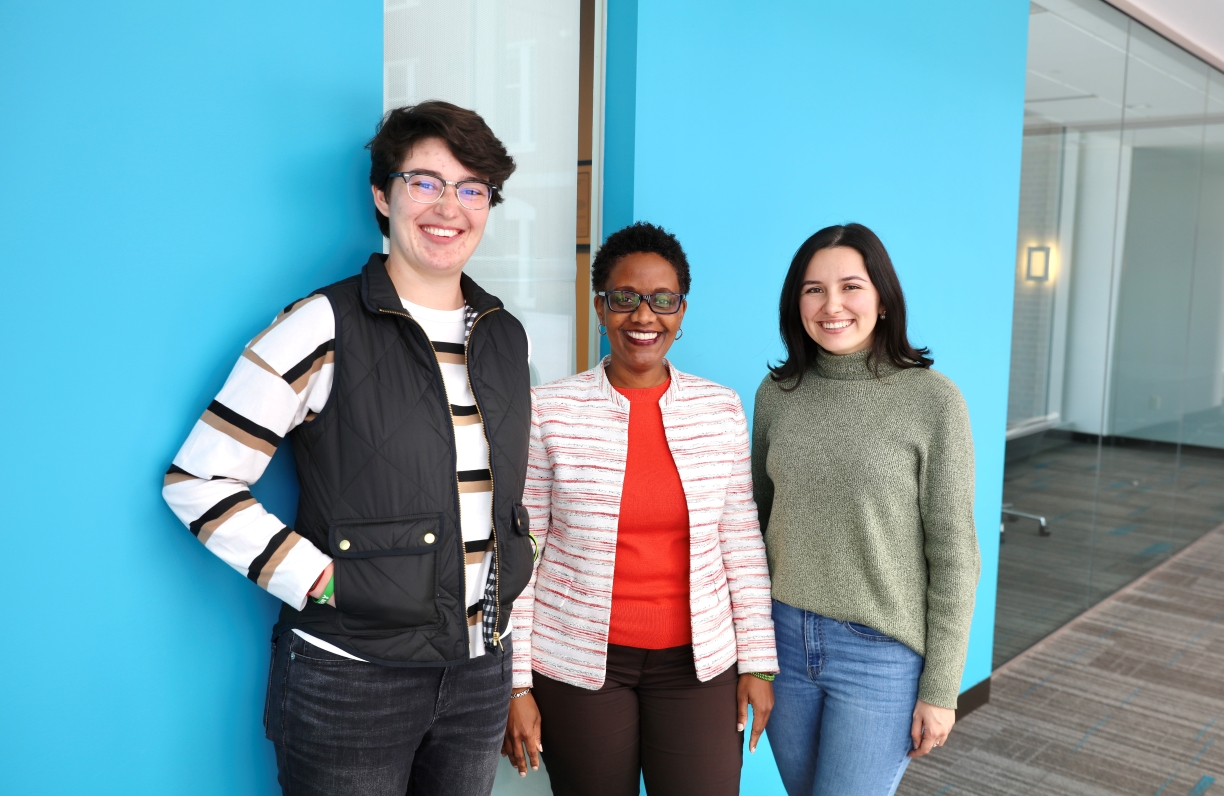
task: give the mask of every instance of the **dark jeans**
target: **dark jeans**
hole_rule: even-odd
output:
[[[609,644],[605,684],[598,690],[583,689],[534,673],[534,696],[541,714],[542,746],[554,796],[638,796],[640,776],[650,796],[734,796],[738,794],[744,734],[736,730],[738,676],[734,665],[708,682],[697,681],[691,645],[654,651]]]
[[[505,648],[463,664],[446,667],[397,668],[349,660],[312,646],[292,632],[283,633],[274,643],[265,714],[266,736],[275,744],[279,781],[286,796],[478,796],[491,793],[506,722],[511,682],[511,644],[507,638]]]

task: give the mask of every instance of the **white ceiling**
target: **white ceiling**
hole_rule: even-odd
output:
[[[1217,68],[1224,67],[1224,2],[1220,0],[1108,0],[1114,5],[1168,36],[1213,63]]]
[[[1100,0],[1038,0],[1031,5],[1025,126],[1031,128],[1119,129],[1123,122],[1135,145],[1198,146],[1206,139],[1211,143],[1224,142],[1224,75],[1143,26],[1130,24],[1126,17]],[[1223,15],[1224,0],[1209,0]]]

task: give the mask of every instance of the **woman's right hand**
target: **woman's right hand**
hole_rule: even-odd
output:
[[[532,770],[539,770],[539,753],[543,751],[541,741],[541,719],[539,711],[532,694],[529,694],[510,700],[506,731],[503,743],[502,752],[518,770],[521,776],[527,776],[528,757]],[[526,745],[527,754],[523,753]]]
[[[313,600],[321,597],[325,590],[328,583],[334,576],[334,562],[329,562],[308,593],[308,597]],[[328,604],[335,606],[335,598],[333,594]]]

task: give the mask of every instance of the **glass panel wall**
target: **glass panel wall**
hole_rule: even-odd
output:
[[[575,369],[575,244],[578,138],[579,4],[534,0],[385,0],[384,51],[384,106],[389,109],[430,99],[446,100],[480,113],[516,160],[517,170],[504,187],[505,202],[492,210],[483,239],[465,272],[500,299],[526,326],[532,345],[532,384],[540,384],[572,374]]]
[[[1099,0],[1045,0],[1031,5],[1022,178],[1015,276],[1015,301],[995,656],[1000,664],[1224,521],[1224,147],[1224,76]]]

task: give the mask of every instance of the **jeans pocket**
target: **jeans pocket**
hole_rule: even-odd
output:
[[[897,643],[895,639],[876,630],[868,626],[853,622],[847,621],[843,623],[849,631],[857,636],[873,641]]]
[[[273,679],[276,666],[276,657],[277,643],[274,638],[271,645],[271,652],[265,697],[265,704],[263,714],[263,724],[265,731],[265,735],[267,735],[268,727],[269,714],[273,697]]]
[[[337,654],[319,647],[295,633],[290,647],[291,651],[291,660],[295,663],[303,661],[313,664],[364,664],[364,662]]]

